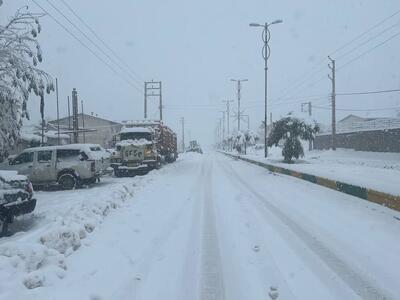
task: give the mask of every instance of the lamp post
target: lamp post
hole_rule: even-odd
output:
[[[268,59],[270,55],[270,48],[268,44],[268,43],[270,39],[270,35],[269,26],[282,23],[283,21],[279,19],[273,22],[269,23],[262,24],[254,23],[250,23],[249,26],[254,27],[261,27],[263,28],[263,32],[262,37],[264,43],[263,50],[262,54],[264,59],[265,65],[264,70],[265,68],[265,98],[264,131],[264,145],[265,149],[264,153],[266,158],[268,156],[267,139],[267,99],[268,93],[267,82],[268,76],[267,78],[268,64]]]

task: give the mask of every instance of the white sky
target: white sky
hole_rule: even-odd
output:
[[[174,1],[170,0],[140,1],[117,0],[113,1],[77,0],[65,0],[119,55],[138,74],[137,89],[133,88],[106,67],[47,16],[42,19],[43,30],[40,39],[44,54],[43,68],[59,80],[61,107],[61,116],[67,115],[66,99],[74,86],[85,103],[85,113],[94,112],[103,117],[114,120],[143,118],[143,80],[162,80],[165,106],[164,117],[167,124],[178,130],[180,117],[185,117],[187,125],[186,132],[203,143],[212,143],[214,136],[214,129],[223,107],[222,100],[236,98],[235,84],[228,80],[232,78],[248,78],[242,89],[242,106],[251,119],[251,127],[255,128],[263,118],[264,77],[263,62],[261,55],[261,30],[247,26],[251,22],[270,22],[278,18],[284,19],[284,23],[271,28],[272,34],[270,45],[272,50],[269,72],[270,109],[275,119],[291,111],[300,116],[300,104],[305,96],[328,95],[330,91],[330,84],[327,77],[310,88],[306,83],[296,90],[290,87],[313,68],[316,62],[323,61],[316,69],[323,68],[309,83],[315,81],[328,74],[327,55],[367,29],[400,9],[399,0],[363,0],[242,1],[230,0]],[[337,72],[337,92],[351,92],[400,88],[399,72],[400,66],[399,48],[400,36]],[[337,106],[344,109],[370,109],[400,106],[400,93],[368,96],[338,97]],[[337,57],[394,24],[392,29],[349,55],[337,60],[338,68],[364,51],[376,45],[400,31],[400,13],[356,43],[338,53]],[[42,11],[30,0],[6,0],[0,11],[0,18],[2,23],[19,7],[27,5],[35,12]],[[80,34],[50,6],[46,0],[35,0],[76,34]],[[55,93],[46,99],[46,115],[52,119],[56,116]],[[330,121],[330,110],[315,109],[313,117],[325,123]],[[34,120],[39,118],[39,99],[32,97],[29,105]],[[69,12],[60,0],[48,0],[70,17],[76,24],[85,29]],[[359,115],[380,116],[394,116],[396,111],[378,111],[374,112],[353,112]],[[329,107],[328,99],[313,100],[314,105]],[[150,117],[157,117],[155,98],[150,106]],[[338,111],[338,120],[350,112]]]

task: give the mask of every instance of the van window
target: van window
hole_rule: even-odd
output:
[[[45,163],[51,161],[52,157],[52,151],[50,150],[47,150],[43,151],[38,151],[37,156],[37,161],[40,163]]]
[[[57,157],[57,161],[63,161],[76,159],[78,158],[80,154],[80,150],[76,149],[59,149],[56,151]]]
[[[33,158],[34,154],[33,152],[25,152],[23,153],[22,153],[14,159],[14,164],[20,164],[33,162]]]

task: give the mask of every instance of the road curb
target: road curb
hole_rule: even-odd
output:
[[[347,194],[384,206],[400,212],[400,196],[396,196],[360,186],[350,184],[343,182],[330,179],[296,171],[266,163],[253,160],[242,156],[224,152],[219,150],[219,152],[229,157],[241,160],[267,169],[271,172],[282,174],[294,177],[338,191]]]

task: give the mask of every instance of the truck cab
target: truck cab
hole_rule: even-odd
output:
[[[144,174],[153,169],[159,167],[159,162],[158,153],[156,147],[154,131],[150,128],[138,127],[124,127],[115,137],[115,148],[111,157],[111,166],[114,170],[116,177],[131,176],[140,174]]]

